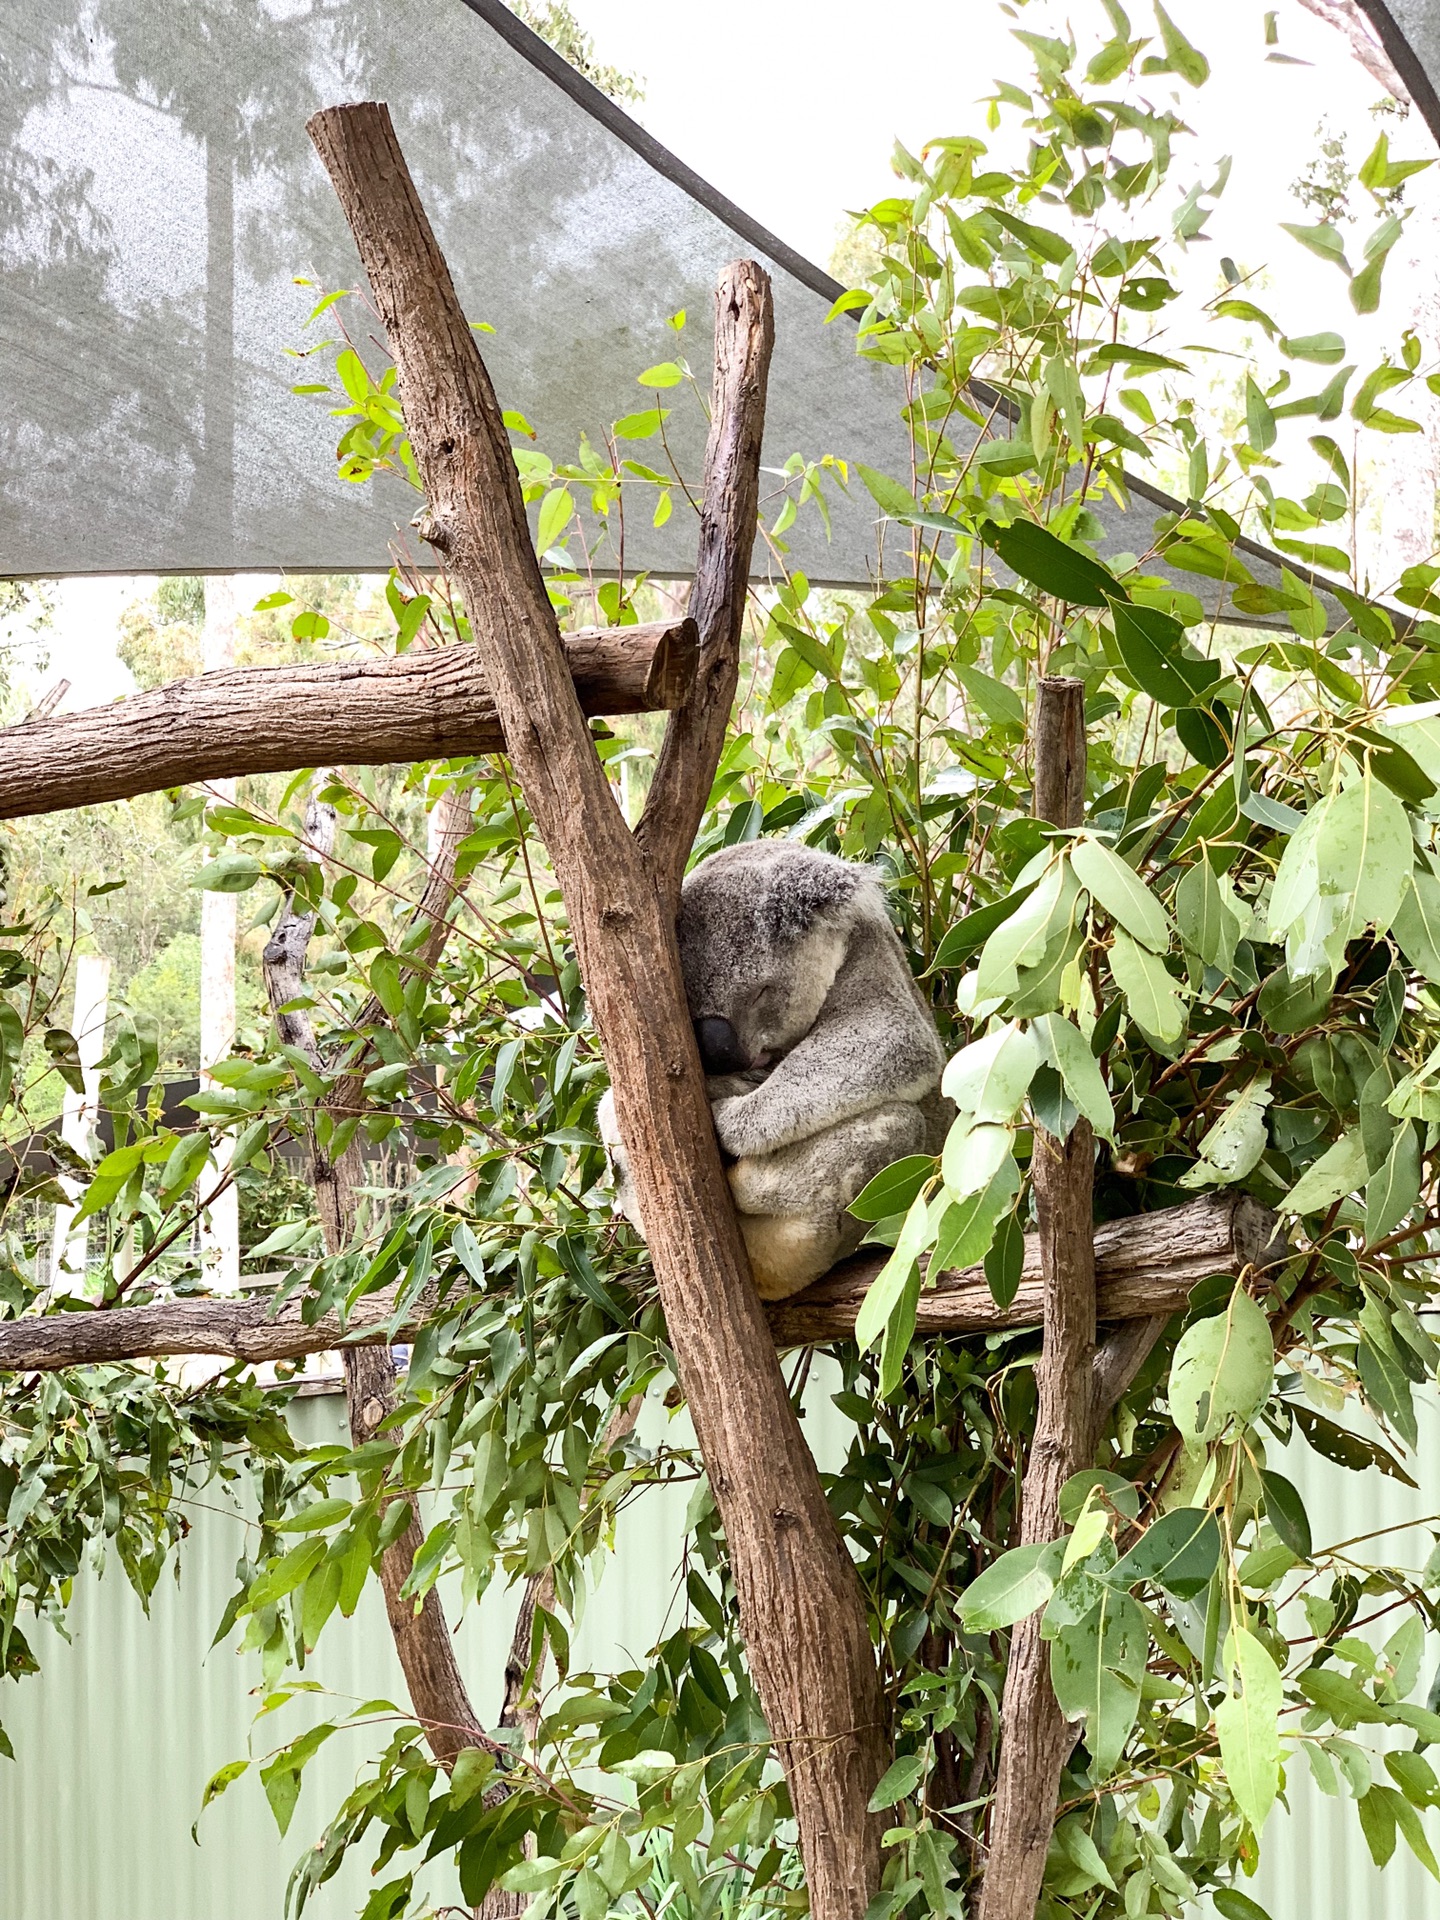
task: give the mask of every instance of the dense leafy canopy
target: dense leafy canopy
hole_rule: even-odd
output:
[[[1358,382],[1339,332],[1291,333],[1231,274],[1202,313],[1241,369],[1229,411],[1212,420],[1167,314],[1195,296],[1194,240],[1223,181],[1186,183],[1176,90],[1203,85],[1208,63],[1161,9],[1139,29],[1109,0],[1110,37],[1090,46],[1022,30],[1034,77],[996,92],[990,130],[896,153],[899,189],[864,217],[874,270],[846,299],[861,350],[902,373],[915,462],[905,475],[848,468],[841,448],[795,455],[767,505],[766,540],[784,584],[757,597],[743,697],[698,848],[781,833],[875,864],[948,1042],[956,1124],[939,1161],[907,1160],[872,1183],[858,1208],[892,1252],[827,1383],[849,1430],[826,1487],[868,1594],[897,1747],[874,1804],[891,1812],[885,1913],[960,1913],[993,1776],[1008,1627],[1041,1607],[1057,1696],[1078,1724],[1044,1894],[1050,1915],[1173,1915],[1208,1888],[1227,1915],[1256,1911],[1230,1884],[1301,1756],[1324,1792],[1351,1798],[1377,1861],[1403,1836],[1427,1866],[1440,1715],[1414,1701],[1439,1580],[1333,1549],[1276,1461],[1292,1443],[1359,1471],[1397,1473],[1440,1353],[1421,1319],[1436,1255],[1433,1160],[1440,1137],[1440,637],[1431,564],[1375,594],[1345,548],[1357,478],[1330,427],[1405,432],[1404,389],[1432,374],[1414,335]],[[616,1439],[613,1410],[672,1379],[644,1249],[612,1213],[593,1109],[604,1082],[557,891],[503,762],[254,785],[236,802],[176,801],[210,851],[198,884],[251,895],[267,921],[292,890],[318,915],[306,995],[326,1064],[270,1042],[236,1054],[179,1127],[163,1113],[144,1019],[121,1020],[104,1067],[114,1143],[83,1176],[103,1298],[134,1301],[194,1284],[185,1238],[221,1181],[282,1166],[341,1070],[362,1063],[371,1105],[361,1121],[320,1119],[322,1150],[396,1151],[400,1185],[375,1177],[358,1245],[329,1259],[304,1208],[254,1249],[316,1313],[398,1282],[403,1306],[435,1290],[396,1414],[364,1449],[293,1447],[265,1395],[236,1374],[199,1388],[126,1367],[6,1384],[0,1613],[9,1672],[32,1665],[22,1621],[62,1607],[88,1543],[111,1539],[143,1596],[177,1536],[177,1477],[251,1466],[257,1524],[223,1628],[258,1653],[276,1705],[322,1634],[351,1612],[387,1538],[386,1492],[423,1490],[431,1523],[409,1590],[550,1575],[530,1651],[539,1723],[439,1774],[415,1725],[376,1702],[373,1766],[295,1871],[294,1909],[352,1845],[379,1846],[368,1920],[411,1912],[417,1860],[451,1859],[469,1904],[498,1880],[536,1895],[536,1913],[803,1911],[795,1835],[739,1643],[723,1539],[683,1426]],[[1101,1218],[1240,1187],[1285,1216],[1293,1251],[1256,1272],[1201,1284],[1113,1412],[1097,1467],[1068,1490],[1064,1541],[1016,1549],[1016,1486],[1035,1403],[1036,1333],[915,1342],[922,1259],[983,1266],[998,1300],[1016,1290],[1035,1124],[1063,1136],[1081,1115],[1095,1128]],[[555,603],[565,618],[637,619],[661,590],[622,571],[625,516],[690,511],[664,440],[669,409],[696,401],[680,314],[636,408],[564,461],[508,416]],[[567,1625],[628,1501],[670,1478],[693,1480],[682,1604],[643,1667],[608,1675],[571,1671]],[[33,900],[4,934],[0,1045],[12,1118],[79,1070],[57,1011],[68,951],[58,903]],[[1084,680],[1092,778],[1084,827],[1058,834],[1031,818],[1027,725],[1042,672]],[[839,485],[868,489],[881,531],[885,575],[867,599],[828,597],[785,569],[785,532]],[[392,373],[372,368],[341,330],[328,382],[347,477],[411,466]],[[417,963],[418,817],[456,785],[474,810],[459,862],[468,905],[438,965]],[[1357,270],[1330,220],[1291,232],[1346,273],[1355,310],[1374,311],[1412,168],[1381,140],[1358,179],[1376,214]],[[1142,462],[1183,473],[1187,504],[1143,554],[1107,548],[1094,506]],[[2,1296],[11,1315],[42,1304],[38,1228],[56,1189],[16,1175]],[[394,576],[394,647],[467,639],[446,584]],[[262,1717],[255,1761],[282,1830],[330,1721],[275,1749]],[[646,718],[595,734],[632,819],[659,734]],[[339,808],[342,835],[323,872],[299,842],[306,784]],[[1251,578],[1241,537],[1262,536],[1298,563],[1279,590]],[[1350,622],[1334,634],[1302,567],[1328,569]],[[1238,626],[1206,618],[1184,578],[1223,583]],[[325,616],[296,605],[297,641]]]

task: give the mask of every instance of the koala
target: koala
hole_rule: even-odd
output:
[[[762,841],[725,849],[700,862],[684,881],[678,924],[680,960],[713,1115],[758,1292],[765,1299],[782,1299],[810,1284],[858,1245],[867,1227],[848,1213],[849,1203],[878,1170],[905,1154],[940,1151],[951,1113],[938,1088],[945,1060],[932,1015],[916,987],[873,871],[790,842]],[[643,1233],[608,1093],[599,1116],[623,1212]]]

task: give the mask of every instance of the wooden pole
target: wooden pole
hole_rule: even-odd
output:
[[[514,769],[563,891],[587,993],[606,1059],[672,1344],[726,1538],[751,1671],[790,1787],[816,1920],[861,1920],[880,1879],[880,1821],[866,1809],[890,1746],[863,1594],[794,1414],[747,1264],[720,1160],[681,980],[669,880],[688,851],[651,827],[643,853],[621,815],[584,723],[539,571],[500,408],[383,105],[365,104],[322,111],[309,128],[351,226],[397,369],[407,425],[432,517],[430,537],[459,583]],[[772,329],[768,280],[757,266],[742,262],[725,273],[717,303],[716,377],[703,515],[730,579],[747,575],[758,504],[758,451]],[[723,650],[738,650],[743,603],[732,596],[724,611]],[[690,761],[706,792],[716,768]],[[689,810],[674,813],[677,839]]]
[[[1067,1478],[1092,1462],[1097,1441],[1095,1232],[1093,1222],[1093,1134],[1089,1122],[1078,1118],[1067,1140],[1035,1127],[1032,1169],[1043,1287],[1043,1352],[1036,1369],[1039,1405],[1022,1485],[1020,1545],[1051,1540],[1062,1534],[1058,1495]],[[998,1779],[989,1819],[980,1920],[1034,1920],[1058,1798],[1060,1775],[1076,1736],[1054,1697],[1038,1612],[1013,1629],[1002,1704]],[[1034,813],[1058,828],[1083,824],[1086,763],[1083,683],[1075,678],[1045,678],[1039,684],[1034,737]]]

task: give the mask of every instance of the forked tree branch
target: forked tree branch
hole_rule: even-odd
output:
[[[183,680],[108,705],[0,729],[0,818],[22,817],[110,801],[182,784],[321,765],[375,765],[499,751],[505,745],[485,671],[474,647],[460,644],[372,660],[236,669]],[[564,637],[565,658],[581,707],[588,716],[677,709],[694,688],[697,630],[687,618],[625,628],[584,630]]]
[[[760,304],[760,324],[747,324],[747,288],[739,274],[719,291],[715,345],[716,398],[705,457],[696,570],[688,607],[698,629],[699,655],[693,691],[670,718],[636,837],[672,908],[677,905],[681,880],[708,802],[736,693],[750,558],[759,505],[759,467],[768,369],[773,343],[773,321],[768,300]]]
[[[685,786],[654,849],[636,843],[618,809],[583,719],[534,554],[514,462],[490,381],[383,106],[368,104],[325,110],[309,126],[351,227],[397,369],[407,429],[428,500],[431,538],[459,584],[515,772],[562,889],[590,1006],[610,1071],[620,1128],[650,1246],[674,1354],[725,1532],[751,1670],[791,1790],[816,1920],[861,1920],[879,1880],[881,1826],[867,1802],[889,1755],[885,1711],[862,1593],[791,1406],[746,1261],[714,1134],[681,979],[674,927],[674,877],[684,863],[688,826],[713,781],[724,716],[707,718],[685,763]],[[717,369],[707,511],[721,548],[720,577],[742,582],[748,572],[757,481],[744,471],[758,452],[771,323],[768,280],[756,265],[741,262],[724,276],[717,308]],[[732,597],[711,638],[722,653],[738,647],[740,607]]]

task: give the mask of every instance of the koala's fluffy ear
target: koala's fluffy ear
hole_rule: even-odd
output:
[[[757,924],[764,937],[778,945],[790,945],[804,938],[820,922],[841,920],[850,917],[865,887],[875,885],[870,870],[792,844],[769,842],[754,845],[756,855],[770,854],[770,859],[757,860],[759,893],[755,905]]]

